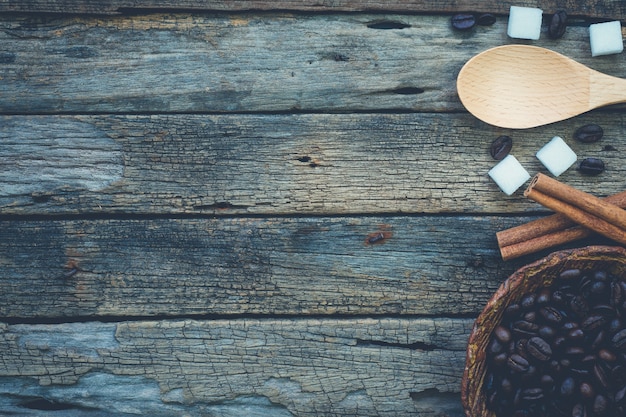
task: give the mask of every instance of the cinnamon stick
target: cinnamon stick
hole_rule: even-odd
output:
[[[538,191],[549,196],[574,206],[583,211],[589,213],[621,228],[626,230],[626,211],[612,204],[590,194],[576,189],[546,175],[539,173],[532,180],[524,195],[528,197],[528,192]]]
[[[556,213],[550,216],[539,219],[514,227],[497,232],[496,236],[501,254],[503,260],[509,260],[550,248],[555,246],[573,242],[573,241],[587,237],[594,233],[590,230],[577,225],[564,215]],[[605,198],[604,200],[623,209],[626,208],[626,191]]]
[[[523,195],[567,217],[571,220],[583,226],[620,243],[626,245],[626,211],[599,198],[566,185],[543,174],[537,174],[533,179]]]

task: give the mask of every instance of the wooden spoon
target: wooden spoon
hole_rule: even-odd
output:
[[[544,48],[525,45],[506,45],[487,50],[471,58],[462,68],[457,79],[457,90],[461,101],[468,111],[482,121],[499,127],[523,129],[547,124],[567,119],[599,107],[626,101],[626,80],[601,73],[560,54]]]

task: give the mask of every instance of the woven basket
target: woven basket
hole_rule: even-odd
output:
[[[488,302],[484,309],[476,320],[468,341],[467,355],[461,389],[462,403],[467,417],[495,417],[495,413],[486,408],[486,397],[482,388],[486,373],[486,353],[491,334],[497,324],[501,321],[504,311],[509,304],[519,302],[526,294],[531,293],[543,287],[550,286],[561,271],[574,268],[586,269],[592,266],[600,266],[615,274],[626,274],[626,249],[621,247],[603,246],[590,246],[576,249],[555,252],[540,260],[522,267],[510,276],[499,288]]]

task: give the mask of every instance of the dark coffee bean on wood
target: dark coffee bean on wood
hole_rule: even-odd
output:
[[[580,172],[587,175],[598,175],[605,171],[605,165],[603,161],[598,158],[590,157],[582,160],[579,165],[578,170]]]
[[[548,27],[548,36],[552,39],[557,39],[562,37],[565,33],[567,25],[567,15],[565,11],[559,10],[551,16],[550,21]]]
[[[585,143],[591,143],[599,141],[602,137],[604,132],[602,127],[596,124],[587,124],[580,127],[576,130],[574,134],[574,138],[579,141]]]
[[[476,22],[478,25],[485,26],[489,26],[493,25],[496,21],[496,16],[490,13],[484,13],[482,14],[481,14],[477,17]]]
[[[468,13],[460,13],[452,16],[451,21],[452,27],[457,30],[468,30],[474,27],[476,23],[476,18],[474,14]]]

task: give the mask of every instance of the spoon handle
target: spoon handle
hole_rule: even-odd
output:
[[[626,79],[615,77],[592,70],[590,73],[589,82],[589,104],[591,109],[597,108],[607,105],[626,102]]]

